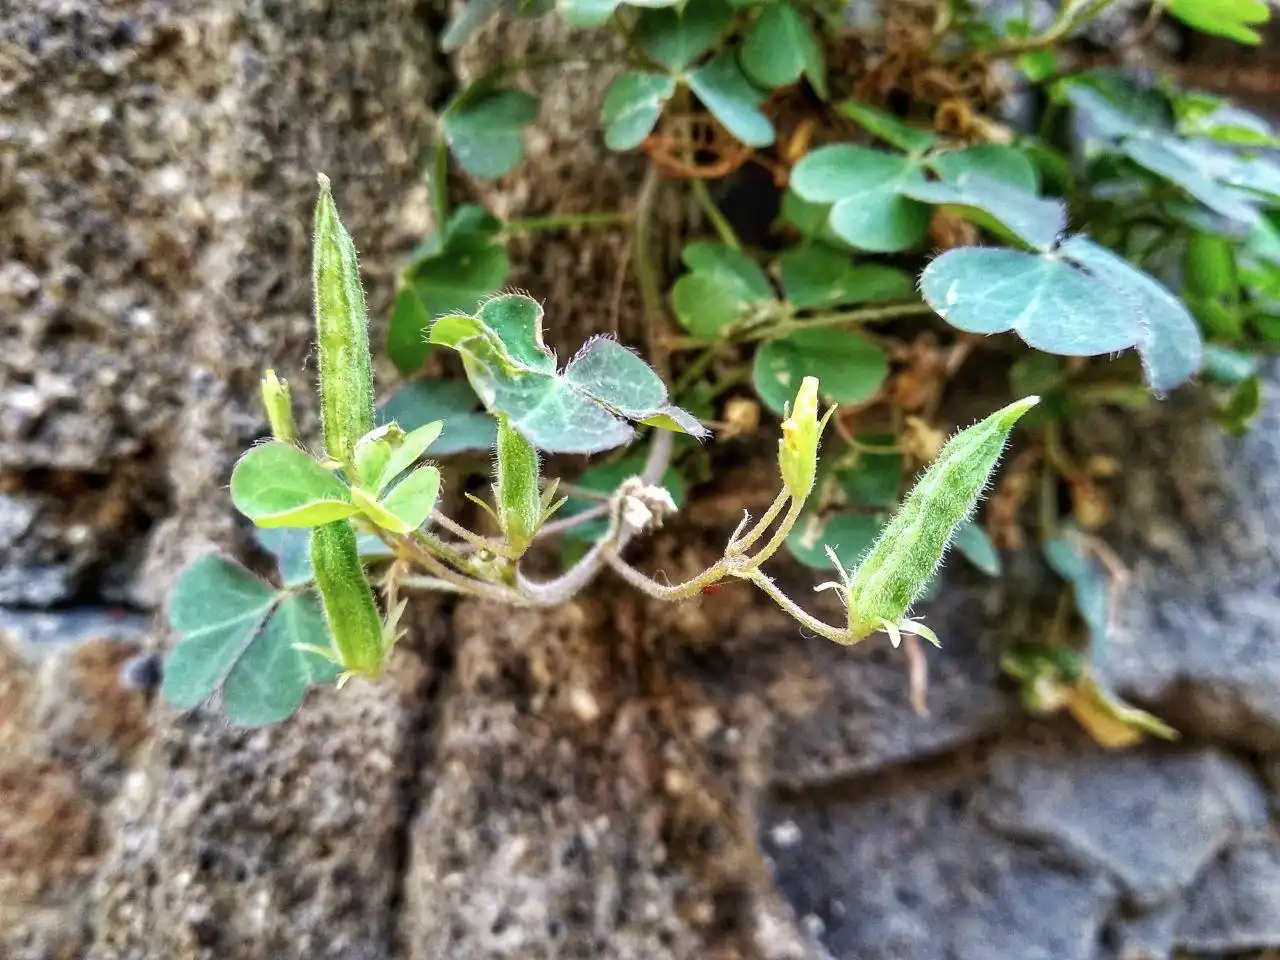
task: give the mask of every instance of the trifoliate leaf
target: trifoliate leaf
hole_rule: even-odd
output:
[[[238,510],[260,527],[312,527],[350,516],[358,511],[350,499],[350,491],[333,473],[296,447],[282,442],[271,442],[253,447],[240,458],[233,471],[230,486],[233,502]]]
[[[453,348],[461,355],[468,378],[481,401],[493,412],[507,414],[513,426],[534,445],[548,452],[595,453],[629,442],[634,432],[623,417],[643,422],[660,422],[665,428],[679,428],[701,437],[707,433],[694,419],[668,404],[664,387],[660,396],[653,388],[657,375],[635,387],[637,364],[643,364],[635,355],[603,340],[591,341],[563,374],[556,373],[554,357],[542,342],[542,307],[530,297],[510,293],[484,303],[475,316],[451,315],[440,319],[432,328],[430,341]],[[655,400],[651,408],[641,409],[645,399]]]
[[[522,91],[506,89],[493,89],[471,96],[465,95],[446,110],[441,122],[442,132],[454,156],[466,172],[480,179],[494,179],[507,173],[519,163],[524,155],[523,128],[536,120],[538,111],[538,98]]]
[[[733,18],[733,8],[724,0],[690,0],[681,8],[668,8],[641,11],[632,36],[645,55],[674,73],[679,73],[714,47],[720,40]]]
[[[839,110],[877,138],[901,150],[909,152],[921,152],[926,150],[934,143],[935,137],[931,130],[907,123],[890,114],[856,101],[847,101],[838,105]]]
[[[1142,327],[1131,303],[1056,255],[1038,255],[1003,249],[967,247],[948,251],[931,262],[920,277],[920,288],[925,300],[947,323],[971,333],[992,334],[1013,330],[1035,349],[1066,356],[1092,356],[1118,352],[1139,342]]]
[[[689,269],[696,272],[723,275],[733,279],[754,302],[773,298],[774,292],[763,270],[755,260],[741,251],[720,243],[696,242],[687,245],[682,252],[682,259]]]
[[[1173,126],[1172,110],[1166,98],[1155,90],[1138,86],[1117,71],[1100,69],[1073,76],[1055,84],[1055,93],[1068,101],[1084,122],[1095,130],[1097,140],[1116,141],[1129,136],[1169,133]]]
[[[791,188],[803,199],[811,202],[832,204],[828,219],[829,227],[839,238],[855,247],[876,252],[895,252],[912,248],[924,238],[930,215],[928,207],[902,194],[908,183],[922,180],[918,166],[906,157],[852,145],[832,145],[812,151],[793,170]]]
[[[795,8],[784,2],[775,2],[765,7],[750,28],[739,52],[741,65],[750,79],[761,87],[772,88],[787,86],[797,81],[813,58],[813,50],[817,48],[817,42],[809,25]]]
[[[1215,213],[1250,226],[1258,221],[1258,209],[1243,194],[1229,186],[1219,183],[1198,164],[1196,155],[1187,151],[1171,138],[1135,137],[1123,141],[1122,151],[1142,167],[1179,187]]]
[[[403,429],[411,432],[434,421],[442,421],[441,437],[432,444],[432,455],[445,456],[462,452],[486,450],[493,446],[496,428],[493,417],[479,409],[481,403],[466,381],[416,380],[408,383],[389,398],[377,412],[377,423],[398,422]]]
[[[691,272],[678,279],[671,292],[672,306],[683,327],[696,336],[711,339],[719,337],[733,324],[742,318],[753,305],[775,300],[774,292],[760,266],[748,256],[723,244],[707,243],[691,243],[684,249],[683,258]]]
[[[631,150],[639,146],[652,132],[660,117],[665,104],[675,92],[676,82],[671,76],[630,70],[617,77],[610,85],[605,94],[602,107],[602,121],[605,126],[606,146],[615,151]]]
[[[1066,208],[1062,202],[1054,199],[1044,199],[977,172],[964,172],[957,177],[954,184],[941,181],[912,180],[901,189],[903,194],[923,203],[936,204],[957,212],[998,233],[1011,235],[1029,246],[1041,250],[1050,249],[1066,225]]]
[[[255,536],[262,547],[272,553],[276,559],[282,584],[285,588],[305,585],[315,577],[309,554],[309,534],[306,529],[280,527],[276,528],[255,528]]]
[[[764,147],[773,143],[775,135],[772,123],[759,108],[765,97],[743,74],[733,53],[724,53],[688,76],[688,85],[707,109],[731,134],[747,146]]]
[[[168,601],[168,620],[181,639],[165,661],[162,693],[177,709],[189,710],[220,692],[224,711],[233,723],[258,726],[281,721],[296,710],[310,684],[332,682],[339,672],[338,666],[323,657],[296,649],[294,644],[308,644],[323,648],[329,645],[325,623],[314,594],[277,593],[245,569],[211,553],[197,560],[183,574]]]
[[[392,451],[386,461],[376,482],[378,491],[382,491],[422,456],[443,432],[443,421],[434,421],[410,430]]]
[[[757,392],[767,407],[781,415],[786,405],[794,398],[802,380],[809,375],[819,379],[821,395],[832,402],[851,404],[864,402],[876,394],[888,373],[887,359],[881,347],[852,333],[837,329],[797,330],[780,339],[768,341],[757,350],[753,368],[753,381]]]
[[[847,253],[823,245],[816,244],[784,251],[778,258],[783,289],[787,300],[798,310],[882,301],[910,299],[915,296],[915,288],[911,276],[899,269],[880,264],[855,264]]]

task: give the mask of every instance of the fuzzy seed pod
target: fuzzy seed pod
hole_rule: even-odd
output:
[[[341,520],[312,528],[310,543],[310,555],[330,632],[341,664],[349,672],[371,677],[379,675],[384,655],[384,632],[372,590],[359,557],[355,532],[349,521]]]
[[[941,561],[956,529],[967,520],[998,462],[1016,421],[1038,402],[1038,397],[1029,397],[1008,406],[954,436],[940,452],[848,580],[849,632],[855,640],[900,622],[929,581]]]
[[[539,484],[539,457],[533,445],[512,426],[506,415],[499,415],[496,447],[495,484],[494,490],[498,518],[502,531],[515,551],[522,554],[532,541],[542,520],[542,505]]]
[[[355,443],[374,427],[373,381],[367,329],[367,312],[354,243],[339,218],[326,176],[319,175],[320,192],[316,207],[313,247],[313,280],[322,422],[325,450],[330,458],[351,465]]]
[[[296,442],[296,429],[293,412],[291,394],[287,381],[280,380],[272,369],[268,369],[264,374],[261,385],[263,403],[274,439],[286,443]]]

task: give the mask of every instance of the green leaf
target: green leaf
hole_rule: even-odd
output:
[[[992,577],[1001,576],[1002,566],[1000,556],[986,531],[972,519],[958,527],[954,535],[952,547],[980,571]]]
[[[853,505],[886,508],[895,506],[899,502],[904,458],[902,454],[896,452],[884,453],[863,451],[855,448],[850,455],[842,456],[837,462],[833,472],[840,489],[848,503]],[[858,437],[863,442],[883,445],[892,443],[892,436]]]
[[[381,492],[406,470],[414,464],[440,436],[443,430],[443,421],[434,421],[412,429],[407,433],[385,462],[377,482],[377,490]]]
[[[313,580],[314,573],[309,554],[309,533],[304,529],[279,527],[275,528],[255,528],[255,536],[262,547],[275,556],[282,584],[286,588],[305,585]]]
[[[996,180],[1002,181],[1023,191],[1034,194],[1040,190],[1039,176],[1035,166],[1023,151],[1011,146],[996,144],[981,144],[935,154],[928,159],[928,164],[946,183],[957,184],[963,175],[977,173]]]
[[[650,416],[667,402],[667,389],[659,376],[636,354],[614,341],[604,337],[595,337],[588,341],[566,367],[563,374],[565,381],[625,417],[640,418]]]
[[[1239,192],[1217,182],[1196,163],[1197,157],[1170,138],[1135,137],[1125,140],[1122,147],[1123,152],[1142,167],[1179,187],[1215,213],[1251,226],[1258,221],[1258,209]]]
[[[683,251],[683,260],[692,272],[678,279],[671,292],[672,306],[682,325],[693,335],[715,340],[729,327],[742,318],[752,305],[774,300],[774,292],[760,266],[748,256],[723,244],[707,243],[691,243]]]
[[[909,124],[888,113],[852,100],[838,104],[838,109],[874,136],[901,150],[909,152],[924,152],[935,142],[935,136],[932,131]]]
[[[1241,383],[1256,373],[1258,368],[1258,357],[1218,345],[1210,344],[1205,346],[1202,372],[1205,378],[1214,382],[1235,386]]]
[[[701,425],[667,402],[664,388],[661,402],[641,412],[640,397],[657,395],[646,388],[614,389],[620,378],[633,377],[639,359],[630,353],[597,346],[587,353],[584,366],[572,375],[556,373],[554,358],[542,343],[542,307],[530,297],[510,293],[483,304],[477,317],[454,315],[441,318],[431,329],[431,342],[449,346],[461,354],[470,384],[488,409],[508,415],[513,426],[534,445],[548,452],[593,453],[619,446],[631,440],[634,430],[615,413],[614,401],[628,407],[628,418],[651,422],[660,416],[663,427],[683,429],[698,437],[707,435]],[[598,396],[591,392],[596,389],[607,395]]]
[[[1214,298],[1234,295],[1238,288],[1238,282],[1233,244],[1224,238],[1196,232],[1189,240],[1184,254],[1182,271],[1187,291],[1197,296]]]
[[[494,418],[479,409],[481,403],[466,381],[432,380],[412,380],[390,397],[377,412],[377,423],[397,422],[409,432],[434,421],[442,422],[442,435],[433,445],[433,454],[443,456],[464,452],[487,450],[493,446],[496,428]]]
[[[1059,250],[1061,254],[1102,282],[1113,292],[1112,297],[1136,310],[1142,327],[1136,345],[1142,359],[1147,382],[1156,393],[1166,392],[1182,384],[1199,370],[1202,360],[1203,344],[1198,326],[1181,301],[1155,280],[1109,250],[1082,236],[1068,238]]]
[[[743,73],[733,53],[724,53],[688,76],[688,84],[700,101],[731,134],[747,146],[764,147],[773,143],[775,135],[772,123],[758,108],[765,96],[752,85]]]
[[[824,548],[829,546],[836,554],[843,568],[852,568],[871,546],[884,526],[884,518],[879,515],[845,511],[834,514],[824,519],[816,515],[803,515],[789,534],[785,542],[789,553],[802,564],[816,570],[835,569]]]
[[[1171,131],[1173,126],[1172,110],[1166,98],[1157,91],[1138,86],[1117,71],[1101,69],[1069,77],[1055,85],[1056,94],[1066,99],[1083,119],[1093,126],[1102,139],[1112,141],[1139,134],[1157,135]]]
[[[500,11],[506,0],[469,0],[451,19],[440,39],[440,49],[447,54],[454,53],[478,30],[482,27]]]
[[[622,5],[645,8],[655,8],[676,6],[680,0],[555,0],[556,8],[567,23],[575,27],[596,27],[604,25],[614,13],[617,8]]]
[[[1057,574],[1072,585],[1076,607],[1091,633],[1095,653],[1102,650],[1107,640],[1109,617],[1109,584],[1106,570],[1094,556],[1082,549],[1077,540],[1065,533],[1048,541],[1043,548],[1045,559]]]
[[[818,45],[809,25],[795,8],[785,2],[776,2],[765,7],[750,28],[739,52],[741,65],[749,78],[763,88],[775,88],[787,86],[797,81],[813,58]]]
[[[642,450],[611,464],[602,464],[586,470],[574,480],[574,486],[606,496],[612,495],[624,481],[643,472],[646,456]],[[571,541],[589,543],[600,539],[607,531],[607,519],[602,517],[572,528],[564,533],[564,538]],[[659,485],[666,489],[678,509],[685,502],[686,488],[683,479],[673,468],[668,468],[661,480]],[[600,502],[571,496],[558,513],[560,520],[576,516]]]
[[[968,247],[948,251],[931,262],[920,277],[921,293],[932,308],[951,325],[971,333],[992,334],[1014,330],[1032,347],[1050,353],[1071,356],[1093,356],[1117,352],[1136,344],[1141,334],[1140,325],[1130,303],[1093,278],[1056,256],[1041,256],[1003,249]]]
[[[536,120],[538,112],[538,98],[522,91],[506,89],[492,89],[470,96],[464,94],[445,113],[441,122],[442,132],[454,156],[466,172],[480,179],[494,179],[507,173],[519,163],[524,156],[523,128]]]
[[[1038,50],[1020,56],[1017,61],[1018,66],[1032,83],[1038,84],[1054,75],[1058,71],[1057,56],[1052,50]]]
[[[784,251],[778,258],[783,289],[787,299],[797,310],[872,302],[911,299],[915,294],[914,283],[908,274],[896,268],[878,264],[855,265],[848,254],[823,245],[816,244]]]
[[[434,317],[454,311],[473,311],[483,299],[498,290],[506,281],[509,263],[505,249],[494,240],[500,224],[482,209],[473,205],[458,207],[441,235],[434,235],[416,251],[404,274],[404,287],[397,298],[388,333],[387,353],[402,373],[413,373],[420,368],[429,350],[425,334]]]
[[[864,402],[876,394],[888,373],[887,359],[880,347],[856,335],[843,330],[825,328],[796,331],[780,339],[765,342],[756,353],[753,369],[753,381],[757,392],[767,407],[780,415],[794,397],[803,378],[810,375],[819,378],[821,395],[836,403],[854,404]]]
[[[1252,27],[1268,22],[1270,14],[1267,4],[1260,0],[1171,0],[1164,6],[1168,12],[1189,26],[1202,32],[1227,38],[1243,44],[1256,45],[1262,43],[1262,35]]]
[[[908,182],[920,179],[919,168],[905,157],[858,146],[832,145],[813,150],[793,170],[791,188],[803,199],[811,202],[832,204],[828,222],[831,229],[839,238],[855,247],[876,252],[897,252],[916,246],[924,238],[930,215],[929,207],[901,195]]]
[[[168,601],[168,617],[173,629],[182,636],[166,660],[161,692],[178,710],[190,710],[221,691],[224,712],[233,723],[257,726],[280,721],[296,710],[309,684],[331,682],[339,672],[336,665],[319,656],[294,649],[295,642],[328,647],[327,633],[314,594],[278,594],[241,567],[211,553],[197,560],[183,574]]]
[[[916,180],[905,186],[902,192],[916,201],[943,206],[961,213],[982,225],[1013,236],[1032,247],[1043,251],[1051,248],[1066,225],[1066,207],[1061,201],[1041,198],[980,173],[966,172],[959,175],[955,184],[939,181]]]
[[[350,500],[349,490],[332,472],[292,445],[271,441],[252,448],[239,459],[233,471],[230,484],[232,499],[237,509],[256,524],[265,527],[311,527],[349,516],[357,512]]]
[[[1230,398],[1218,414],[1219,421],[1226,432],[1235,436],[1241,436],[1246,432],[1250,422],[1260,410],[1262,389],[1260,379],[1255,375],[1244,380],[1237,385]]]
[[[610,85],[605,94],[602,107],[602,121],[605,127],[605,141],[609,149],[617,151],[631,150],[642,144],[655,127],[666,103],[675,92],[676,83],[673,77],[658,74],[636,71],[629,71],[618,76]]]
[[[724,0],[688,0],[682,8],[670,8],[641,11],[632,34],[634,39],[646,56],[677,74],[715,47],[733,19],[733,8]]]
[[[382,500],[382,506],[399,519],[411,530],[416,530],[426,521],[437,501],[440,479],[438,468],[423,465],[394,486]]]
[[[741,251],[720,243],[695,242],[687,245],[682,252],[682,259],[689,269],[698,272],[721,275],[731,278],[740,285],[746,296],[754,303],[774,298],[774,291],[765,273],[755,260]]]

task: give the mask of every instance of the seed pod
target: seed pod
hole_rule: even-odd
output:
[[[540,524],[543,512],[539,484],[539,464],[537,452],[530,442],[514,428],[506,416],[499,414],[498,419],[494,491],[499,524],[511,547],[518,553],[523,553],[532,541]]]
[[[296,441],[296,429],[293,412],[290,389],[287,382],[277,378],[273,369],[267,369],[261,383],[262,399],[274,439],[291,444]]]
[[[941,451],[849,579],[847,596],[851,639],[855,640],[900,622],[929,581],[943,557],[956,529],[968,518],[998,462],[1015,422],[1040,399],[1029,397],[1008,406],[954,436]]]
[[[312,528],[310,543],[310,556],[334,646],[343,667],[349,672],[375,678],[380,674],[384,653],[384,632],[372,590],[359,557],[355,531],[348,521],[342,520]]]
[[[374,427],[373,382],[367,330],[367,313],[354,243],[338,216],[327,176],[319,175],[320,192],[316,207],[313,247],[313,278],[321,408],[325,452],[333,459],[350,466],[356,442]]]

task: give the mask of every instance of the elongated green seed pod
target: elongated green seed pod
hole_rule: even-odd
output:
[[[495,472],[495,496],[499,525],[515,552],[523,553],[533,539],[541,522],[542,506],[539,485],[539,456],[531,443],[512,426],[507,416],[499,414],[498,419]]]
[[[310,540],[310,556],[326,617],[337,654],[345,670],[373,678],[380,674],[384,653],[383,628],[372,590],[359,557],[355,531],[348,521],[340,520],[312,528]]]
[[[374,400],[366,302],[359,275],[356,249],[350,235],[340,221],[327,178],[323,174],[318,177],[320,188],[316,207],[313,246],[313,283],[323,435],[326,454],[344,464],[351,464],[355,443],[374,427]]]
[[[274,440],[290,443],[295,442],[297,434],[292,405],[291,392],[287,382],[279,379],[273,369],[267,369],[264,374],[261,384],[262,398]]]
[[[941,561],[956,529],[969,517],[998,462],[1016,421],[1040,399],[1031,396],[1008,406],[954,436],[940,452],[848,580],[849,631],[855,640],[883,628],[884,621],[897,625],[926,586]]]

